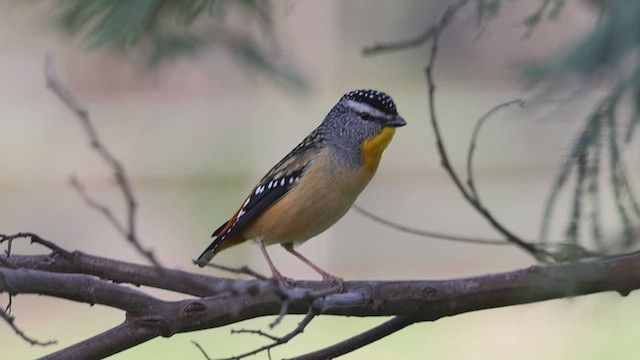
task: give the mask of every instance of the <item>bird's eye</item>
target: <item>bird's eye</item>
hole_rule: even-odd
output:
[[[358,115],[364,120],[368,120],[370,118],[370,114],[366,112],[362,112]]]

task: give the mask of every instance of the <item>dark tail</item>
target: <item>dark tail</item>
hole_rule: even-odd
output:
[[[198,258],[195,263],[199,266],[203,267],[212,260],[212,259],[217,252],[216,250],[225,238],[225,236],[220,236],[220,233],[224,231],[230,221],[227,221],[218,228],[213,232],[212,237],[215,237],[214,241],[210,244],[207,248]]]
[[[203,267],[210,262],[215,255],[220,244],[224,241],[224,237],[218,236],[206,249],[198,258],[196,261],[196,264],[201,267]]]

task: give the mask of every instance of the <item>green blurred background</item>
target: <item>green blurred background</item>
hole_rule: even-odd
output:
[[[58,74],[90,112],[99,134],[128,170],[140,206],[138,230],[144,244],[152,248],[166,267],[223,275],[190,263],[208,245],[210,233],[234,211],[256,180],[315,127],[344,92],[357,88],[375,88],[389,92],[409,126],[398,130],[373,181],[356,203],[382,217],[419,228],[478,237],[497,237],[496,233],[467,205],[440,166],[428,121],[425,78],[426,48],[363,58],[361,48],[374,42],[402,39],[417,33],[434,20],[446,1],[326,1],[274,2],[276,31],[283,55],[307,79],[307,88],[296,88],[254,71],[224,51],[205,52],[148,70],[108,49],[88,53],[50,24],[50,5],[0,2],[0,166],[0,233],[31,231],[68,249],[135,262],[144,262],[101,216],[87,207],[68,184],[69,175],[76,174],[92,194],[122,215],[123,201],[104,164],[92,152],[77,119],[44,87],[43,64],[46,53],[55,54]],[[625,298],[609,293],[466,314],[413,326],[348,355],[343,359],[636,359],[639,306],[636,292]],[[498,103],[525,95],[516,64],[547,57],[573,44],[597,22],[598,14],[580,1],[569,2],[557,22],[541,24],[529,39],[519,22],[536,4],[520,1],[507,8],[480,34],[472,8],[460,12],[454,25],[444,34],[436,71],[439,119],[454,165],[463,169],[470,134],[477,118]],[[587,95],[567,104],[561,99],[533,102],[525,109],[508,108],[489,122],[481,135],[476,160],[476,181],[484,202],[504,224],[526,238],[536,238],[548,190],[572,137],[595,100]],[[533,265],[533,259],[510,246],[477,246],[423,238],[396,232],[350,211],[337,225],[302,246],[299,250],[328,271],[348,279],[444,279],[510,270]],[[1,358],[35,358],[118,325],[125,317],[121,311],[43,297],[19,295],[13,299],[12,313],[23,330],[40,340],[57,339],[59,344],[46,348],[30,347],[7,326],[0,326]],[[112,357],[116,359],[153,359],[203,358],[191,341],[196,339],[213,358],[237,355],[266,342],[252,335],[230,335],[231,328],[267,328],[272,318],[262,318],[223,328],[154,340]],[[319,317],[295,340],[272,351],[274,358],[289,357],[330,345],[385,321],[381,319]],[[218,263],[269,271],[257,247],[246,244],[219,255]],[[283,274],[301,279],[317,279],[312,270],[276,246],[269,251]],[[568,198],[561,201],[553,234],[561,234],[568,210]],[[607,234],[619,231],[610,208],[603,210]],[[301,319],[290,315],[274,332],[284,335]],[[44,253],[39,247],[14,242],[15,253]],[[639,174],[639,156],[632,153],[628,161],[630,174]],[[176,294],[153,292],[164,299],[180,299]]]

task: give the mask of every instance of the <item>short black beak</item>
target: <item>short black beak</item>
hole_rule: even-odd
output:
[[[406,124],[406,122],[401,116],[397,115],[396,116],[388,121],[385,125],[387,126],[394,127],[398,127],[405,126]]]

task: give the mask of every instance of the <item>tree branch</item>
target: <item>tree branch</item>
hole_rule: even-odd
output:
[[[401,316],[397,316],[387,321],[382,324],[348,339],[320,350],[290,359],[291,360],[315,360],[332,359],[343,355],[379,340],[404,328],[416,322],[414,319]]]
[[[281,310],[282,298],[291,299],[287,314],[305,314],[311,306],[323,315],[353,316],[401,316],[417,321],[428,321],[473,311],[615,290],[623,296],[640,287],[640,253],[629,255],[549,266],[541,265],[515,271],[442,281],[356,281],[344,282],[344,293],[327,294],[326,284],[319,282],[296,282],[297,288],[282,288],[274,281],[245,280],[233,281],[227,278],[226,292],[210,297],[177,301],[163,301],[122,285],[112,283],[84,274],[60,274],[39,270],[0,268],[0,291],[12,294],[35,293],[89,303],[116,307],[127,311],[124,328],[138,335],[132,338],[111,333],[89,339],[68,348],[70,352],[61,349],[60,359],[92,343],[97,347],[109,347],[109,352],[114,353],[155,337],[218,327],[257,317],[277,315]],[[4,259],[17,264],[33,261],[34,257],[8,256],[2,255]],[[148,283],[161,283],[170,271],[145,274],[158,279]],[[193,283],[200,283],[203,275],[185,273],[186,278],[192,278]],[[114,268],[113,260],[104,259],[105,268]],[[132,269],[140,265],[117,262]],[[92,349],[91,353],[100,353],[106,349]]]

